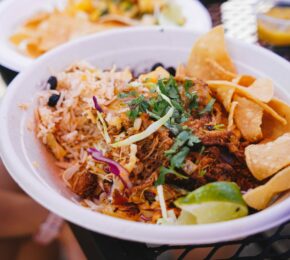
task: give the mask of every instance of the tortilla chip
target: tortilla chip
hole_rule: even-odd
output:
[[[232,80],[232,82],[241,86],[248,87],[254,83],[256,79],[252,76],[248,75],[239,75],[239,76]]]
[[[40,23],[47,19],[50,15],[49,13],[45,12],[41,12],[35,15],[30,19],[25,22],[24,26],[27,27],[28,27],[32,29],[36,28]]]
[[[254,102],[260,106],[270,115],[284,125],[288,124],[287,123],[287,120],[282,116],[280,115],[268,105],[258,99],[251,94],[252,93],[247,92],[247,88],[242,87],[232,82],[226,81],[207,81],[207,83],[211,89],[212,90],[214,91],[221,86],[226,86],[230,89],[234,89],[235,91],[235,93],[240,94],[238,95],[243,96]]]
[[[262,129],[264,137],[269,140],[274,140],[280,136],[288,132],[290,132],[290,106],[284,102],[276,98],[274,98],[267,104],[283,117],[286,119],[287,123],[286,125],[283,125],[279,123],[270,116],[266,113],[263,118]]]
[[[236,74],[236,69],[227,51],[226,46],[224,34],[224,30],[222,26],[218,26],[213,29],[208,33],[198,39],[194,45],[189,58],[186,68],[188,76],[199,78],[205,80],[223,79],[227,80],[229,76],[224,76],[221,71],[229,73]]]
[[[136,26],[140,25],[140,22],[134,19],[129,18],[121,15],[113,14],[108,14],[110,15],[105,15],[99,18],[98,23],[113,23],[117,24],[121,26],[121,25],[126,26]]]
[[[207,66],[206,64],[206,66],[208,70],[208,77],[211,78],[221,79],[231,81],[236,77],[236,74],[232,73],[233,72],[228,71],[225,69],[219,64],[214,60],[212,59],[206,59]]]
[[[246,98],[238,96],[235,96],[234,99],[238,103],[235,109],[234,114],[234,120],[237,127],[241,132],[242,136],[248,141],[253,142],[255,142],[262,139],[263,137],[261,127],[263,114],[263,110],[260,106]]]
[[[26,33],[20,32],[18,33],[17,33],[11,36],[10,39],[10,40],[13,44],[18,45],[22,42],[28,38],[29,38],[30,35]]]
[[[177,67],[176,72],[175,79],[178,80],[184,80],[186,77],[186,69],[184,65],[182,64],[181,64]]]
[[[227,129],[228,131],[232,131],[235,127],[234,122],[234,113],[236,108],[238,104],[239,103],[235,101],[233,102],[232,102],[230,107],[228,119],[228,124]]]
[[[223,103],[224,107],[225,107],[226,111],[229,111],[231,107],[232,98],[234,94],[235,90],[234,88],[229,88],[226,86],[225,86],[222,85],[215,89],[214,90],[215,94],[218,100]]]
[[[159,66],[153,71],[149,73],[145,74],[139,76],[139,80],[142,82],[149,80],[156,83],[159,79],[168,78],[170,77],[170,75],[168,71],[163,68],[164,67]]]
[[[247,192],[243,197],[245,201],[249,206],[258,210],[261,210],[267,207],[271,201],[274,197],[276,195],[282,192],[286,191],[290,189],[290,166],[281,171],[277,174],[269,181],[265,184]]]
[[[247,165],[251,172],[257,180],[262,180],[271,176],[283,168],[290,164],[290,133],[286,133],[274,141],[263,144],[250,145],[245,149],[245,153]]]
[[[253,84],[246,89],[250,94],[263,102],[268,103],[273,98],[274,94],[274,88],[272,80],[268,79],[264,79],[260,78],[262,79],[257,79]]]

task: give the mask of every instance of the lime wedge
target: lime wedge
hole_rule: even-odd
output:
[[[177,225],[189,225],[196,224],[197,221],[196,220],[195,216],[190,213],[186,211],[182,210],[176,222]]]
[[[224,221],[238,218],[248,215],[248,209],[243,199],[239,187],[235,183],[229,182],[215,182],[203,186],[190,193],[186,196],[178,199],[175,201],[175,205],[185,211],[193,215],[196,219],[196,223],[199,224],[211,223]]]

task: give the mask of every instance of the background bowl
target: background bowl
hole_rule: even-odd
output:
[[[141,71],[152,66],[155,62],[161,62],[168,66],[175,66],[186,61],[192,46],[199,34],[191,31],[165,28],[155,28],[140,28],[112,31],[88,37],[59,48],[43,56],[12,82],[1,104],[0,117],[1,124],[0,133],[0,150],[3,161],[14,179],[28,194],[45,207],[66,219],[76,224],[91,230],[119,238],[158,244],[197,244],[210,243],[235,239],[269,229],[289,219],[290,213],[290,198],[263,211],[247,217],[222,223],[186,226],[162,226],[132,222],[115,218],[91,211],[78,205],[72,200],[73,196],[56,176],[51,159],[35,137],[33,131],[29,131],[27,127],[33,120],[34,103],[33,98],[41,88],[42,82],[46,81],[52,71],[58,71],[62,70],[72,63],[82,60],[85,60],[100,67],[107,68],[115,64],[120,68],[128,65],[136,71]],[[272,78],[276,86],[275,95],[289,102],[290,64],[276,55],[262,48],[229,40],[228,44],[229,50],[239,71],[259,76]],[[23,103],[30,105],[27,111],[21,111],[18,106]]]
[[[0,39],[0,64],[5,67],[15,72],[19,72],[28,67],[28,66],[35,60],[21,53],[9,42],[9,38],[19,27],[24,22],[33,15],[40,11],[50,11],[57,6],[61,7],[65,5],[66,0],[14,0],[2,0],[0,3],[0,26],[1,30]],[[184,16],[185,16],[187,21],[183,27],[185,28],[203,32],[208,31],[211,27],[211,19],[208,12],[198,0],[175,0],[181,8]]]

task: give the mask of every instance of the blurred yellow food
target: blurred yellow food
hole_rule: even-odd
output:
[[[263,41],[272,45],[279,46],[283,46],[290,45],[290,8],[288,7],[275,7],[271,9],[264,15],[271,17],[283,20],[284,18],[285,22],[285,23],[289,22],[289,25],[284,25],[276,24],[273,21],[273,25],[270,21],[264,21],[263,18],[258,18],[258,33],[259,39]]]

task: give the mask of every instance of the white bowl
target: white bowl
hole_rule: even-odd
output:
[[[67,0],[3,0],[0,3],[0,26],[1,30],[0,37],[0,64],[14,71],[19,72],[28,67],[34,60],[18,51],[15,46],[9,42],[9,38],[26,20],[39,11],[50,11],[56,6],[63,7],[66,1]],[[182,11],[187,21],[183,28],[185,28],[203,32],[208,31],[211,27],[211,19],[209,13],[199,1],[195,0],[175,0],[182,9]]]
[[[159,244],[202,244],[236,239],[269,229],[289,219],[290,213],[290,198],[284,201],[258,213],[236,220],[220,223],[203,225],[181,226],[162,226],[132,222],[115,218],[91,211],[78,205],[71,200],[71,195],[59,180],[52,173],[52,163],[47,158],[39,141],[35,137],[34,133],[27,130],[27,124],[33,117],[33,103],[26,112],[19,110],[18,105],[22,103],[32,103],[33,97],[41,87],[40,83],[45,81],[50,75],[51,71],[60,71],[76,61],[86,60],[103,68],[107,68],[114,64],[120,67],[129,65],[134,69],[140,70],[150,67],[156,62],[161,62],[170,67],[186,61],[193,43],[199,34],[190,31],[173,29],[151,28],[137,28],[120,31],[111,31],[88,37],[59,48],[43,56],[12,82],[1,104],[0,117],[1,124],[0,133],[0,147],[2,159],[15,181],[32,197],[42,205],[62,217],[85,228],[101,233],[124,239]],[[228,44],[231,55],[240,72],[249,73],[258,76],[266,76],[274,80],[276,87],[276,95],[289,103],[290,64],[276,55],[259,47],[229,40]],[[35,167],[34,162],[38,163],[40,167]]]

